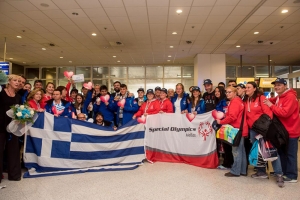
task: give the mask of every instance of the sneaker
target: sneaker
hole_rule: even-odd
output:
[[[224,174],[226,177],[239,177],[239,175],[232,174],[231,172],[228,172]]]
[[[220,164],[217,168],[217,169],[224,170],[229,170],[229,168],[227,168],[221,165]]]
[[[283,176],[283,178],[284,182],[291,183],[297,183],[297,179],[291,179],[285,176]]]
[[[276,172],[270,172],[270,176],[275,177],[276,177],[278,176],[274,173]]]
[[[268,179],[269,178],[267,174],[262,172],[256,172],[256,173],[251,175],[252,179],[253,178]]]
[[[284,179],[282,175],[277,175],[277,179],[276,179],[278,186],[282,188],[283,186],[284,188]]]

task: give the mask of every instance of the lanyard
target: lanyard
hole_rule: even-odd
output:
[[[144,113],[146,113],[151,103],[157,99],[154,99],[150,101],[148,99],[147,101]]]
[[[161,109],[163,108],[163,104],[166,99],[167,98],[164,99],[160,101],[160,105]]]

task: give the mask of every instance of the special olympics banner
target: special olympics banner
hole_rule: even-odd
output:
[[[149,161],[178,162],[185,163],[206,168],[216,168],[218,165],[218,158],[216,148],[216,138],[214,129],[212,127],[213,118],[211,112],[194,116],[189,114],[164,114],[148,115],[146,123],[145,140],[146,156]]]
[[[144,146],[144,124],[138,124],[136,120],[131,121],[116,131],[98,125],[83,121],[75,120],[63,117],[56,117],[46,112],[40,113],[38,118],[33,125],[25,135],[24,154],[24,159],[25,165],[29,170],[24,174],[24,178],[60,175],[65,174],[85,172],[102,171],[129,170],[137,168],[145,157]]]

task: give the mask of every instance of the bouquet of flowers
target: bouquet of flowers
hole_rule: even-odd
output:
[[[11,106],[11,109],[6,112],[7,115],[12,118],[12,120],[9,125],[8,123],[7,130],[7,131],[12,133],[16,135],[16,136],[20,136],[24,134],[27,130],[26,126],[32,126],[32,125],[37,118],[36,111],[31,108],[26,104],[24,105],[17,105]]]

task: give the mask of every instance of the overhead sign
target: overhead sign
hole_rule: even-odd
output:
[[[237,84],[242,83],[243,84],[247,84],[247,82],[253,81],[254,83],[255,79],[253,78],[247,78],[241,77],[236,79]]]
[[[275,78],[260,78],[259,85],[259,87],[264,88],[272,88],[275,86],[271,84],[272,82],[276,80],[276,76]]]
[[[11,74],[10,73],[10,63],[8,62],[0,62],[0,70],[2,71],[7,75]]]

